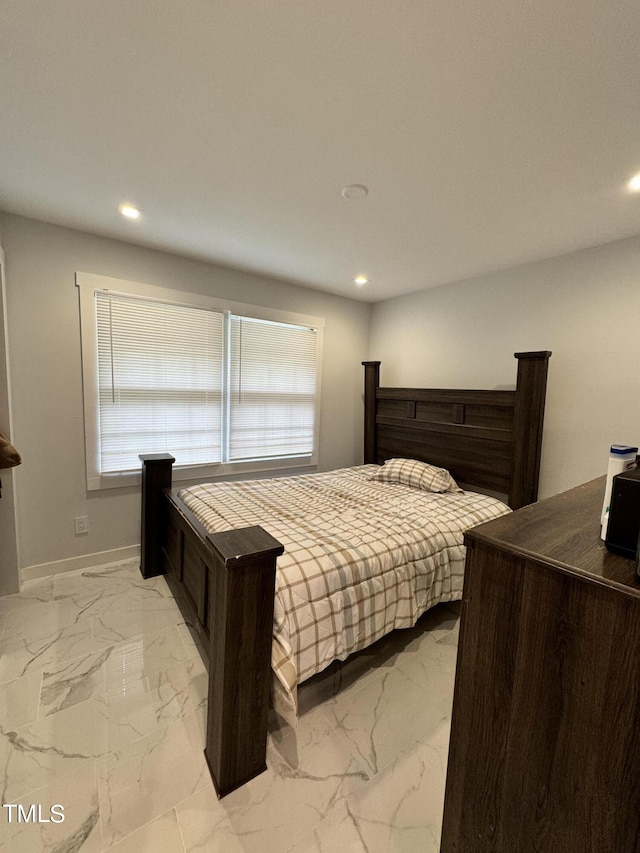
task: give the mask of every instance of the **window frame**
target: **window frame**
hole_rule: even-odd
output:
[[[77,271],[75,277],[79,295],[84,421],[86,485],[89,491],[138,485],[141,481],[141,472],[101,473],[99,466],[100,448],[99,425],[98,357],[95,302],[94,293],[100,291],[190,307],[225,312],[254,319],[316,328],[316,389],[313,450],[310,455],[273,458],[249,461],[211,463],[203,465],[174,465],[173,479],[177,481],[192,481],[268,473],[287,472],[288,470],[317,468],[321,401],[322,360],[324,329],[324,318],[259,306],[137,282]]]

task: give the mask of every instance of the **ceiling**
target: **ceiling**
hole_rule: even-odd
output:
[[[376,301],[640,233],[640,193],[630,193],[626,184],[640,169],[640,3],[636,0],[291,0],[2,0],[0,7],[0,209],[368,301]],[[124,201],[144,209],[139,222],[126,221],[115,210]],[[369,187],[365,199],[345,200],[341,190],[352,183]],[[352,281],[360,273],[371,281],[359,289]]]

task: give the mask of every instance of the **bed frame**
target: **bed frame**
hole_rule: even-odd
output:
[[[173,457],[169,454],[142,455],[142,519],[141,572],[144,578],[163,574],[208,664],[209,680],[205,755],[218,796],[223,797],[266,769],[265,761],[271,673],[270,669],[276,561],[285,548],[259,525],[210,535],[171,489]],[[376,464],[397,456],[414,458],[447,468],[460,484],[506,495],[514,510],[537,499],[548,362],[551,352],[519,352],[516,390],[458,390],[383,388],[379,386],[380,361],[363,362],[365,373],[364,405],[365,417],[364,462]]]

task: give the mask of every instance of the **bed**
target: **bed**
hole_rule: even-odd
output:
[[[394,628],[409,627],[434,603],[461,598],[464,554],[461,534],[470,527],[509,510],[487,492],[504,495],[511,509],[536,501],[549,352],[516,353],[518,368],[516,390],[484,390],[380,388],[380,362],[364,362],[364,464],[336,472],[233,483],[204,484],[179,492],[170,488],[173,457],[167,454],[142,455],[142,538],[141,571],[145,578],[163,573],[209,665],[209,695],[205,754],[218,795],[222,797],[264,770],[270,700],[284,717],[296,716],[296,685],[336,660],[369,645]]]

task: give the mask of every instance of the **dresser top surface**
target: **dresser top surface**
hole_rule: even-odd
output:
[[[518,510],[508,515],[473,528],[464,536],[467,543],[475,541],[493,545],[504,551],[525,556],[570,573],[583,576],[608,586],[619,588],[632,595],[640,597],[640,583],[636,581],[634,561],[608,552],[600,536],[600,517],[605,487],[605,477],[601,477],[568,491]]]

